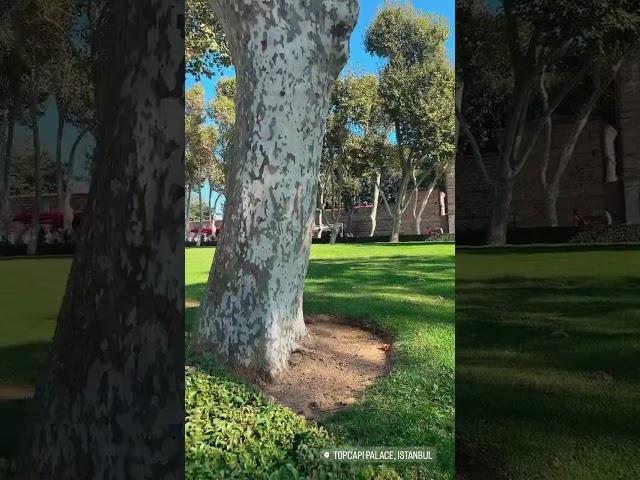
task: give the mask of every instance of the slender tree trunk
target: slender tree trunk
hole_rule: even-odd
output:
[[[311,242],[323,132],[331,88],[348,57],[348,42],[358,16],[358,1],[301,3],[297,0],[283,0],[279,2],[233,2],[214,0],[212,5],[230,41],[237,77],[237,118],[229,171],[229,187],[226,198],[225,223],[200,311],[200,336],[222,360],[249,373],[269,377],[284,369],[297,340],[306,334],[302,311],[302,295]]]
[[[64,229],[72,227],[74,216],[74,210],[71,202],[72,194],[72,190],[71,192],[77,148],[82,140],[88,132],[85,128],[78,135],[74,141],[69,156],[68,164],[66,170],[66,176],[64,184],[65,185],[64,200]]]
[[[187,193],[187,198],[185,206],[185,238],[190,232],[190,212],[191,202],[192,190],[190,185],[186,185]]]
[[[201,229],[203,226],[203,219],[204,221],[203,213],[203,209],[202,188],[202,184],[199,184],[198,192],[199,196],[199,224]]]
[[[559,224],[557,206],[560,190],[561,181],[569,165],[579,140],[587,125],[596,104],[614,80],[622,64],[622,59],[613,66],[612,71],[606,80],[601,82],[599,86],[595,86],[591,94],[579,112],[573,127],[558,156],[554,171],[549,180],[551,148],[552,118],[547,118],[545,126],[545,147],[543,165],[541,169],[543,190],[545,194],[545,214],[548,226],[557,227]],[[541,81],[541,89],[544,105],[549,104],[543,77]]]
[[[381,184],[381,172],[377,172],[374,187],[374,192],[372,208],[371,213],[371,228],[369,236],[374,237],[377,225],[377,216],[380,193],[379,185]]]
[[[390,238],[390,243],[395,243],[399,242],[402,226],[402,217],[409,203],[407,201],[407,193],[412,173],[409,169],[403,172],[401,183],[396,196],[395,212],[392,215],[392,230]]]
[[[556,227],[559,225],[558,218],[557,204],[559,195],[559,190],[551,188],[545,191],[544,208],[546,221],[548,226],[552,227]]]
[[[215,221],[215,217],[217,209],[217,206],[219,202],[221,195],[218,193],[214,202],[212,214],[212,221]]]
[[[41,209],[41,187],[42,183],[41,179],[40,156],[40,141],[39,124],[36,100],[33,97],[30,101],[30,116],[32,132],[33,146],[34,176],[34,194],[32,211],[31,230],[31,236],[27,251],[28,255],[36,255],[38,246],[40,224],[39,224]]]
[[[413,173],[414,188],[413,191],[413,201],[412,216],[414,220],[414,224],[416,225],[417,236],[420,234],[420,221],[418,218],[418,206],[419,188],[417,180],[415,170]]]
[[[134,3],[120,0],[109,4],[111,10],[108,35],[101,38],[110,54],[109,75],[101,77],[97,90],[98,131],[94,169],[78,250],[71,269],[46,368],[45,379],[36,390],[30,448],[24,460],[22,480],[65,479],[184,479],[184,296],[183,292],[184,250],[181,239],[184,208],[184,104],[182,82],[184,75],[184,51],[180,12],[174,2],[142,0]]]
[[[421,224],[424,213],[437,183],[441,177],[440,175],[436,175],[435,177],[429,185],[427,192],[421,203],[418,211],[416,217],[416,234],[419,235],[421,234]]]
[[[488,232],[487,241],[487,245],[498,246],[505,245],[507,241],[507,233],[509,217],[509,213],[512,199],[514,179],[512,177],[508,178],[504,178],[500,181],[495,183],[494,187]]]
[[[1,114],[0,121],[0,172],[3,172],[8,164],[8,158],[7,149],[9,130],[9,116],[8,109],[4,109]],[[2,177],[2,187],[0,190],[0,213],[0,235],[6,236],[9,234],[10,222],[6,219],[7,215],[4,213],[5,203],[5,197],[9,191],[9,185],[4,175]]]
[[[317,237],[319,240],[322,236],[324,225],[323,221],[324,211],[324,190],[320,177],[318,180],[317,207],[318,221],[318,230]]]
[[[209,186],[208,202],[209,220],[211,223],[214,219],[214,212],[212,212],[212,198],[213,190],[211,184]]]
[[[331,168],[331,202],[332,206],[331,211],[332,222],[330,244],[334,245],[336,242],[338,237],[340,226],[339,226],[342,213],[342,183],[336,180],[334,162],[332,159]]]
[[[402,213],[397,210],[392,217],[392,231],[390,237],[390,243],[398,243],[400,239],[401,228],[402,220]]]
[[[64,193],[64,171],[62,158],[63,156],[63,145],[65,122],[65,113],[63,108],[58,104],[58,118],[56,142],[56,156],[55,160],[56,164],[56,181],[58,204],[58,211],[64,211],[65,206],[64,201],[65,200]]]
[[[5,152],[3,170],[2,174],[3,178],[3,188],[0,209],[0,217],[4,226],[6,235],[8,235],[12,220],[12,215],[10,195],[11,189],[11,169],[13,157],[13,148],[15,136],[15,125],[16,119],[15,106],[12,106],[9,111],[7,130],[7,135],[5,147]]]

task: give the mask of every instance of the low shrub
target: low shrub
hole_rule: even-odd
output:
[[[590,228],[579,232],[571,239],[571,243],[579,243],[583,244],[596,243],[631,243],[640,242],[640,225],[618,225],[596,228]]]
[[[314,423],[309,422],[286,407],[273,403],[253,388],[217,373],[211,373],[200,367],[187,367],[185,382],[185,479],[190,480],[200,479],[305,480],[396,480],[400,477],[392,470],[386,467],[359,466],[324,462],[320,457],[319,449],[336,445],[335,441],[327,431]]]

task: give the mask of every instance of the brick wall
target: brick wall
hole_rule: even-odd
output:
[[[577,144],[573,157],[560,182],[560,196],[558,200],[558,218],[559,226],[571,226],[573,219],[573,209],[578,208],[586,215],[596,214],[599,210],[607,210],[611,215],[614,223],[625,222],[624,189],[622,181],[611,183],[605,182],[606,161],[603,152],[602,134],[603,122],[598,118],[589,122]],[[473,230],[485,228],[487,222],[491,201],[491,191],[483,181],[479,169],[471,156],[465,156],[457,161],[458,207],[457,228],[463,230]],[[541,178],[541,145],[540,143],[516,179],[510,213],[510,221],[513,227],[536,227],[547,226],[544,210],[544,195]],[[554,129],[550,172],[555,170],[555,160],[572,127],[572,118],[560,117],[554,120]],[[484,161],[492,178],[498,162],[497,155],[488,155]],[[618,168],[621,174],[622,167],[619,162]],[[618,161],[622,157],[618,152]]]
[[[602,136],[603,120],[596,118],[591,120],[582,135],[570,164],[562,179],[558,204],[559,226],[571,226],[573,209],[578,208],[588,215],[599,210],[606,210],[611,214],[613,223],[626,223],[640,224],[640,52],[623,67],[616,83],[618,115],[615,127],[619,134],[616,142],[619,182],[605,183],[606,161],[604,157]],[[458,206],[456,221],[458,230],[479,230],[486,227],[491,201],[491,191],[484,182],[474,160],[470,155],[458,158],[456,182],[458,187],[456,202]],[[526,227],[545,226],[540,165],[540,144],[516,179],[511,210],[511,222],[513,226]],[[569,132],[573,118],[560,117],[555,119],[552,147],[556,154]],[[485,156],[487,169],[492,177],[498,159],[496,154]]]
[[[366,207],[356,207],[353,213],[349,212],[343,212],[338,223],[344,223],[345,233],[350,232],[356,237],[362,237],[369,236],[371,225],[371,206]],[[445,233],[449,233],[448,216],[440,216],[440,190],[434,189],[423,215],[420,230],[423,235],[430,227],[433,231],[441,227]],[[377,212],[377,222],[376,235],[390,235],[392,228],[392,220],[382,199]],[[413,217],[413,201],[406,210],[403,216],[401,234],[406,235],[416,235],[415,221]],[[332,223],[332,217],[329,209],[324,214],[324,225]],[[418,197],[419,206],[427,194],[427,190],[420,190]],[[389,204],[393,212],[395,205]]]

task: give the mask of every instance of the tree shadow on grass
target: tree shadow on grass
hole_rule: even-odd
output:
[[[453,336],[454,316],[454,256],[427,256],[415,257],[399,256],[355,259],[318,259],[310,262],[305,285],[304,308],[307,314],[321,313],[348,317],[396,336],[402,336],[406,349],[394,355],[395,360],[391,374],[380,379],[368,389],[361,402],[321,422],[345,442],[373,445],[435,446],[439,449],[437,465],[411,466],[413,478],[430,478],[436,470],[443,476],[449,475],[453,468],[454,369],[452,362],[446,362],[435,356],[430,332],[435,331],[444,336]],[[186,285],[186,298],[193,300],[201,299],[206,283]],[[186,310],[187,329],[193,333],[196,328],[197,307],[189,305]],[[418,330],[424,330],[425,343],[416,342]]]
[[[0,397],[0,457],[15,459],[20,452],[26,437],[27,428],[31,421],[32,390],[43,371],[51,343],[43,342],[0,347],[0,389],[6,393]]]
[[[599,448],[598,439],[613,439],[622,451],[640,443],[640,337],[640,299],[638,295],[639,278],[622,277],[614,279],[553,277],[532,279],[522,275],[479,281],[457,280],[456,289],[457,322],[456,327],[456,426],[458,448],[468,452],[470,444],[480,449],[487,448],[499,456],[497,463],[504,465],[511,475],[528,464],[531,476],[540,475],[540,469],[553,468],[530,458],[549,449],[560,457],[577,445],[587,451]],[[587,458],[575,458],[575,454],[567,453],[574,465],[570,468],[585,469]],[[603,453],[615,459],[616,453],[610,450]]]

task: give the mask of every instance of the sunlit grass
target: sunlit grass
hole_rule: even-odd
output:
[[[456,259],[457,356],[456,360],[457,430],[460,451],[493,465],[508,479],[640,479],[640,299],[637,292],[640,285],[640,249],[591,247],[563,251],[559,249],[518,249],[498,251],[458,252]]]
[[[394,337],[394,362],[391,374],[377,382],[356,405],[329,418],[321,424],[342,443],[375,446],[429,446],[438,448],[438,462],[434,465],[412,466],[400,471],[403,479],[450,479],[454,477],[454,323],[454,248],[452,244],[432,245],[423,243],[402,245],[375,244],[361,245],[315,245],[312,250],[304,296],[304,307],[307,314],[321,313],[347,316],[385,331]],[[187,251],[186,264],[187,299],[198,299],[203,294],[213,254],[213,249],[192,249]],[[195,328],[195,308],[190,308],[187,316],[189,328]]]

